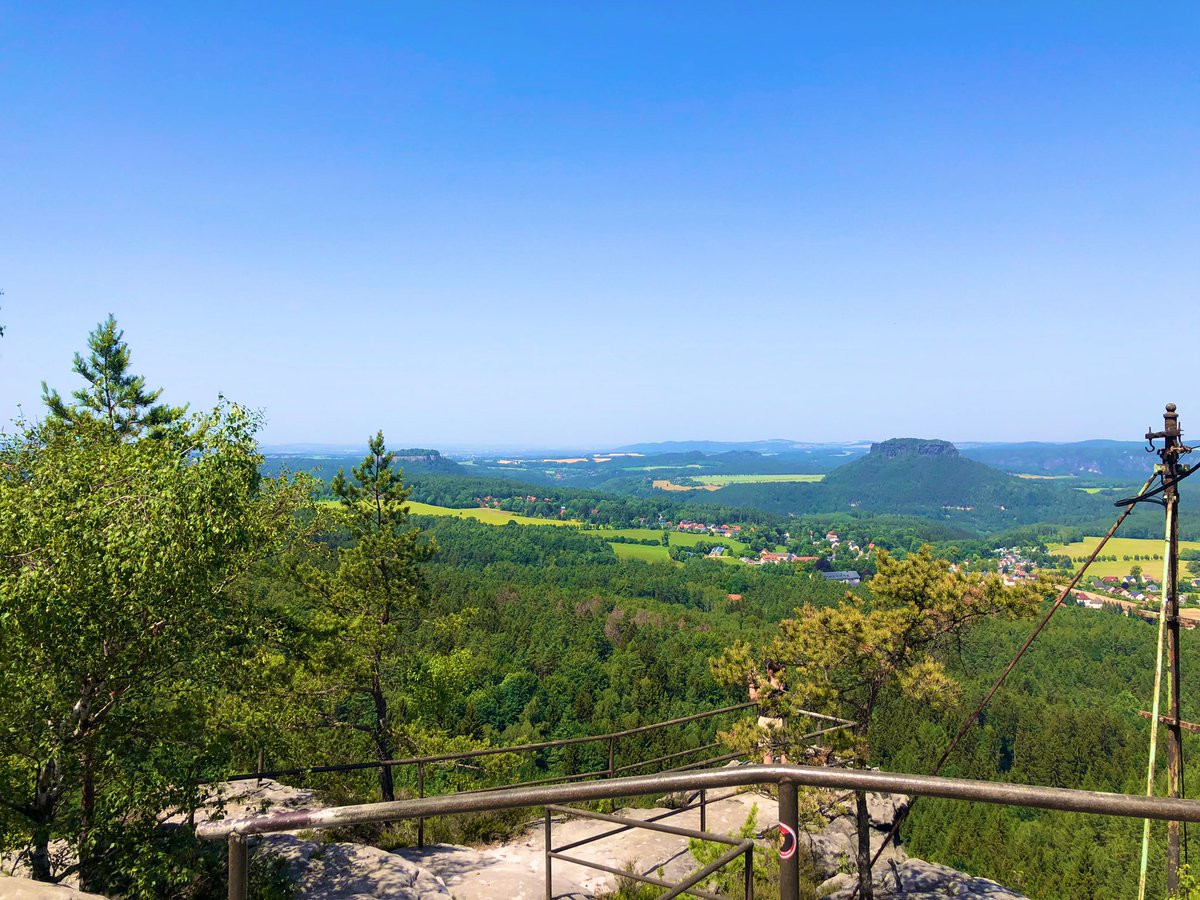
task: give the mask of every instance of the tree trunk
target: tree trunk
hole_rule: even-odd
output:
[[[375,705],[376,720],[374,725],[373,736],[378,760],[382,761],[394,758],[394,749],[387,726],[387,705],[378,674],[373,679],[371,694]],[[394,801],[395,795],[391,766],[380,766],[379,774],[382,801]]]
[[[97,884],[94,862],[95,856],[92,833],[95,821],[95,774],[92,748],[88,745],[82,755],[81,825],[78,851],[80,868],[79,873],[81,890],[93,892],[101,887]]]
[[[858,840],[857,845],[857,860],[860,886],[859,897],[863,900],[873,900],[873,888],[871,864],[870,827],[870,821],[867,803],[866,793],[859,791],[855,793],[856,801],[856,819]]]
[[[58,761],[52,758],[39,769],[33,806],[33,821],[32,844],[30,862],[31,876],[35,881],[53,882],[49,846],[51,827],[55,817],[58,793]]]

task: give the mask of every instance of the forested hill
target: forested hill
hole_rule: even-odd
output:
[[[750,506],[779,515],[851,511],[913,515],[947,520],[975,528],[988,530],[1038,522],[1075,523],[1111,516],[1111,502],[1052,482],[1017,478],[961,455],[953,444],[940,440],[894,439],[874,444],[867,455],[831,471],[821,483],[733,484],[719,492],[724,505]]]
[[[1159,458],[1145,452],[1145,443],[1105,440],[1091,440],[1064,444],[1033,442],[1005,444],[986,444],[961,448],[963,455],[1007,472],[1053,477],[1074,476],[1136,484],[1144,481]]]
[[[361,463],[364,454],[333,454],[325,456],[282,453],[270,453],[264,455],[263,473],[269,477],[274,477],[284,472],[312,474],[328,484],[342,467],[348,475],[353,467]],[[441,455],[439,450],[425,448],[408,448],[395,451],[398,465],[402,467],[406,477],[431,474],[444,475],[466,475],[470,473],[470,469]]]

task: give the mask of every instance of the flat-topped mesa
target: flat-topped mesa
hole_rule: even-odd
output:
[[[910,438],[894,438],[881,442],[872,444],[870,450],[871,456],[889,459],[907,456],[940,457],[953,457],[958,456],[958,450],[952,443],[943,440]]]

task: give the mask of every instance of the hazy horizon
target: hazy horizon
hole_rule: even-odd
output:
[[[402,436],[386,435],[390,450],[417,448],[436,450],[447,456],[484,455],[488,453],[541,454],[576,452],[598,453],[621,452],[626,448],[664,444],[729,444],[731,450],[743,445],[785,442],[801,447],[860,447],[894,438],[915,438],[923,440],[946,440],[958,447],[967,448],[997,445],[1039,444],[1059,446],[1106,441],[1134,444],[1145,443],[1139,440],[1127,441],[1110,438],[1094,438],[1068,442],[1041,441],[1034,439],[1011,441],[993,441],[953,440],[935,435],[914,435],[900,434],[869,439],[819,442],[774,438],[737,441],[704,438],[662,441],[651,440],[616,443],[581,444],[571,443],[529,444],[507,444],[483,440],[465,443],[404,441]],[[354,455],[365,451],[366,438],[359,442],[323,441],[263,442],[262,449],[267,454],[298,455],[332,453]],[[678,452],[669,449],[656,452]]]

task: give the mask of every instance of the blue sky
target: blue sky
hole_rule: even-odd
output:
[[[0,421],[37,408],[40,380],[71,389],[70,356],[110,310],[125,328],[137,368],[171,400],[208,406],[219,392],[266,412],[265,441],[358,442],[381,426],[394,444],[587,445],[684,438],[837,440],[912,435],[964,440],[1136,438],[1170,399],[1200,428],[1200,394],[1191,375],[1200,266],[1200,13],[1194,4],[898,3],[861,4],[561,3],[12,4],[0,7],[0,324]],[[1165,313],[1181,357],[1157,338]]]

